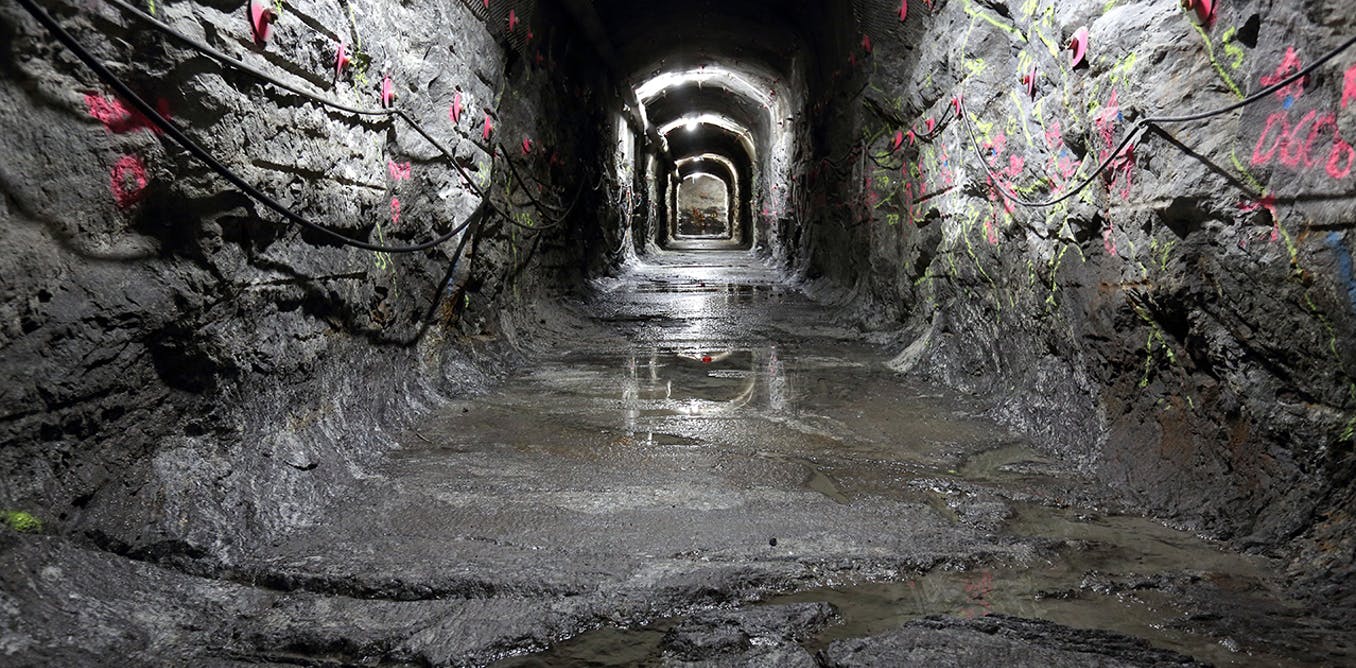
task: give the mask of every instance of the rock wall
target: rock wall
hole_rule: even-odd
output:
[[[1356,212],[1356,49],[1348,51],[1304,80],[1237,111],[1205,120],[1152,126],[1123,153],[1114,149],[1139,118],[1224,107],[1297,71],[1356,33],[1356,5],[1332,1],[1199,3],[1190,11],[1171,1],[933,0],[857,1],[857,33],[838,36],[842,58],[817,80],[832,96],[814,110],[813,153],[797,163],[796,209],[802,214],[793,260],[807,275],[854,287],[866,327],[905,328],[898,367],[996,399],[998,414],[1048,449],[1080,462],[1151,511],[1250,548],[1290,558],[1297,581],[1320,597],[1352,605],[1356,423],[1356,286],[1352,276]],[[1017,205],[1005,190],[1033,203],[1069,194],[1106,159],[1111,168],[1059,205],[1039,208]],[[1087,48],[1076,65],[1069,43],[1077,38]]]
[[[476,2],[291,1],[268,4],[279,14],[266,41],[254,39],[249,2],[184,2],[150,3],[157,19],[277,77],[352,106],[379,108],[385,90],[455,156],[517,226],[490,212],[435,147],[405,124],[325,108],[199,55],[105,4],[56,5],[50,11],[98,56],[229,167],[289,207],[341,234],[379,244],[417,244],[472,218],[479,222],[451,241],[426,252],[397,255],[348,248],[286,223],[196,162],[114,95],[12,2],[0,10],[0,133],[7,137],[0,166],[0,239],[0,398],[0,508],[31,512],[47,530],[86,536],[111,549],[152,558],[177,554],[223,558],[311,519],[340,480],[353,477],[392,441],[388,434],[440,397],[475,391],[512,364],[514,351],[538,321],[534,298],[576,278],[587,238],[569,233],[578,216],[539,233],[587,186],[600,144],[587,104],[593,84],[585,53],[567,44],[560,18],[532,3],[499,3],[488,13]],[[341,42],[351,63],[337,70]]]

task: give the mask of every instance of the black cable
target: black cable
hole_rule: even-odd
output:
[[[160,115],[155,108],[135,93],[128,85],[115,75],[67,32],[48,14],[32,0],[18,0],[21,6],[41,24],[49,33],[70,50],[103,81],[178,144],[236,187],[285,218],[346,245],[365,250],[395,254],[417,253],[437,247],[454,237],[469,225],[469,221],[433,240],[412,246],[382,246],[351,238],[310,221],[289,209],[248,183],[187,136],[177,125]]]
[[[237,58],[218,50],[175,29],[122,0],[105,0],[110,4],[123,10],[137,20],[185,44],[194,50],[213,59],[226,66],[245,72],[277,87],[331,108],[356,115],[392,118],[397,117],[404,121],[448,159],[465,181],[468,187],[477,197],[484,198],[485,194],[451,153],[416,121],[401,109],[367,109],[344,104],[286,82],[262,70],[247,64]]]
[[[127,12],[135,19],[185,44],[202,54],[210,57],[224,65],[247,73],[275,86],[303,97],[324,106],[356,115],[375,116],[388,118],[398,117],[443,155],[463,179],[470,191],[479,199],[489,199],[487,192],[478,186],[454,155],[417,121],[401,109],[368,109],[352,106],[332,100],[324,96],[283,81],[262,70],[246,64],[238,59],[178,31],[123,0],[106,0],[111,4]],[[513,218],[493,205],[490,209],[503,220],[515,224]],[[535,229],[547,229],[557,226],[565,220],[562,216],[547,225]],[[540,204],[536,203],[539,213],[545,218],[551,217]],[[487,152],[493,152],[494,146],[487,146]]]
[[[1006,198],[1014,203],[1027,208],[1048,208],[1059,204],[1078,195],[1122,155],[1123,151],[1139,133],[1151,124],[1181,123],[1202,120],[1229,113],[1267,98],[1274,93],[1305,77],[1349,48],[1356,44],[1356,36],[1353,36],[1331,51],[1284,79],[1226,107],[1179,116],[1163,116],[1145,117],[1135,121],[1124,138],[1095,171],[1074,189],[1057,198],[1041,202],[1030,202],[1018,196],[1003,185],[984,157],[968,115],[962,111],[959,115],[964,123],[971,142],[971,146],[979,161],[995,187]],[[965,97],[960,98],[963,106]]]

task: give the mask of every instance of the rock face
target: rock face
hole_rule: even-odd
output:
[[[819,665],[835,668],[888,665],[907,666],[1024,666],[1075,667],[1092,665],[1103,666],[1199,666],[1204,665],[1180,654],[1153,648],[1140,640],[1109,632],[1076,629],[1049,622],[998,615],[969,620],[935,617],[909,623],[895,631],[875,637],[837,642],[822,652]]]
[[[416,245],[470,220],[471,228],[430,251],[395,255],[349,248],[285,222],[195,161],[107,89],[13,2],[0,11],[0,131],[6,138],[0,183],[3,193],[0,266],[0,404],[0,464],[5,470],[0,506],[32,512],[56,532],[87,536],[112,549],[145,557],[208,552],[227,560],[241,545],[308,522],[341,481],[353,478],[390,440],[383,435],[438,398],[475,391],[512,362],[508,352],[528,334],[530,298],[577,273],[590,241],[566,242],[565,225],[541,232],[589,178],[584,158],[598,153],[589,108],[565,92],[590,86],[576,55],[549,41],[560,18],[545,10],[515,13],[516,25],[478,3],[416,1],[409,3],[286,2],[264,42],[252,35],[248,2],[151,3],[155,19],[286,82],[364,110],[393,105],[424,125],[515,224],[491,213],[436,146],[400,120],[329,109],[196,53],[112,6],[55,7],[57,19],[114,71],[247,182],[330,230],[375,244]]]
[[[1356,52],[1347,52],[1296,83],[1239,110],[1197,121],[1153,124],[1121,153],[1115,149],[1141,119],[1225,107],[1309,65],[1356,30],[1356,8],[1344,2],[1217,2],[1209,17],[1168,2],[926,0],[854,3],[857,31],[838,35],[839,65],[820,73],[814,149],[797,164],[798,240],[790,260],[808,276],[856,287],[865,326],[887,330],[905,322],[900,368],[996,399],[998,416],[1034,435],[1045,448],[1082,463],[1150,509],[1191,527],[1293,559],[1294,574],[1324,596],[1351,605],[1353,472],[1356,419],[1356,287],[1352,272],[1356,148]],[[1067,47],[1077,36],[1086,48],[1079,63]],[[1054,206],[1024,206],[1015,197],[1035,203],[1068,197]]]

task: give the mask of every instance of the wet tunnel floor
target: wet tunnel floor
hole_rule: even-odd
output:
[[[123,595],[150,605],[194,591],[196,608],[164,607],[161,614],[227,624],[230,640],[211,635],[218,659],[255,663],[476,663],[500,660],[505,666],[680,664],[687,660],[760,665],[814,665],[840,646],[936,614],[949,647],[966,642],[967,624],[1004,615],[1119,632],[1219,666],[1338,664],[1352,661],[1349,633],[1310,616],[1283,595],[1278,566],[1137,516],[1098,485],[987,419],[982,403],[896,375],[883,364],[889,353],[832,321],[831,313],[740,252],[672,255],[598,286],[581,338],[553,346],[531,366],[485,395],[448,404],[402,437],[402,446],[327,512],[327,519],[256,556],[230,579],[150,586]],[[989,655],[978,644],[960,658],[969,665],[1024,663],[1020,648],[1043,643],[1028,637]],[[155,578],[153,565],[117,565],[128,572],[81,577]],[[1107,649],[1108,655],[1049,655],[1126,663],[1151,663]]]

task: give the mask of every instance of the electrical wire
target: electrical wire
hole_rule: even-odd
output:
[[[1282,80],[1230,105],[1216,109],[1176,116],[1154,116],[1137,119],[1121,142],[1101,163],[1096,170],[1075,188],[1056,198],[1040,202],[1032,202],[1022,198],[1003,185],[986,160],[978,141],[968,114],[964,112],[964,95],[959,97],[962,110],[959,114],[966,128],[973,151],[993,184],[1005,198],[1020,206],[1027,208],[1046,208],[1055,206],[1078,195],[1122,156],[1123,152],[1136,136],[1151,124],[1180,123],[1203,120],[1233,112],[1267,98],[1276,92],[1305,77],[1356,44],[1355,35],[1308,65]]]
[[[103,81],[179,145],[243,192],[289,220],[345,245],[369,251],[401,254],[422,252],[443,244],[471,226],[469,221],[430,241],[410,246],[386,246],[354,239],[314,223],[281,204],[245,181],[190,138],[175,124],[164,117],[98,60],[48,14],[31,0],[19,0],[21,6],[41,24],[49,33],[70,50]],[[253,75],[280,88],[334,109],[357,115],[400,118],[432,145],[450,162],[469,188],[477,197],[487,201],[487,193],[477,186],[467,171],[445,147],[403,110],[395,109],[372,110],[343,104],[283,81],[179,32],[121,0],[106,0],[143,22],[227,66]],[[517,224],[512,218],[491,204],[490,209],[502,219]],[[563,223],[565,216],[560,216],[550,227]]]
[[[345,245],[370,251],[397,254],[416,253],[434,248],[451,239],[467,227],[469,222],[455,228],[433,240],[412,246],[385,246],[354,239],[312,222],[291,210],[245,181],[185,134],[177,125],[160,115],[156,109],[133,91],[129,86],[115,75],[76,40],[49,15],[32,0],[17,1],[55,38],[70,50],[101,79],[156,126],[187,151],[249,196],[293,222]]]
[[[485,194],[451,152],[403,110],[397,108],[383,109],[369,109],[345,104],[287,82],[179,31],[123,0],[105,0],[110,4],[124,11],[133,18],[209,57],[228,67],[250,74],[277,87],[325,106],[354,115],[393,118],[400,118],[448,159],[465,181],[469,189],[478,197],[484,198]]]
[[[367,109],[342,103],[282,80],[258,68],[249,65],[201,41],[184,34],[123,0],[107,0],[108,3],[125,11],[135,19],[211,58],[228,67],[245,72],[277,87],[333,109],[357,115],[391,118],[400,118],[440,153],[453,167],[463,179],[467,187],[477,197],[485,200],[488,196],[486,191],[475,183],[468,172],[450,151],[419,123],[403,110],[397,108],[385,109]],[[492,205],[493,212],[504,220],[514,224],[513,218]],[[564,221],[565,216],[560,216],[548,226],[539,226],[539,230],[555,227]],[[534,198],[534,205],[545,219],[551,217]]]

